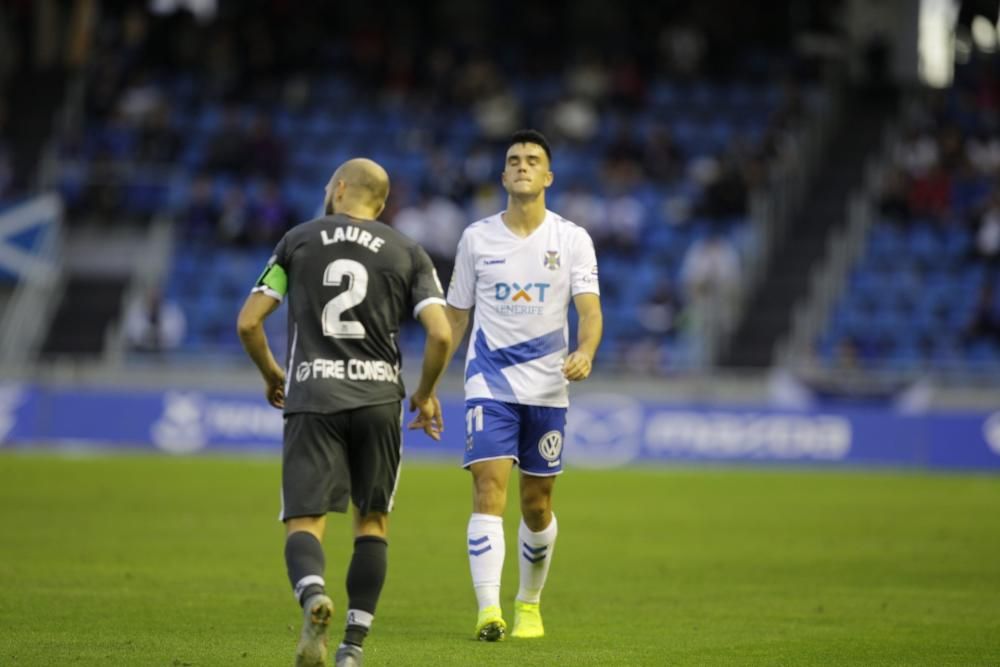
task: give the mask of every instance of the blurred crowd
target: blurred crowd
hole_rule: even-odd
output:
[[[711,1],[672,8],[636,8],[604,3],[518,7],[518,21],[509,21],[507,4],[495,2],[467,8],[451,3],[431,3],[425,12],[406,5],[345,5],[341,3],[222,2],[214,16],[199,16],[182,9],[155,16],[146,6],[127,2],[102,3],[102,15],[86,70],[82,122],[60,139],[64,164],[87,163],[87,173],[71,202],[70,219],[110,225],[141,224],[169,209],[182,241],[241,248],[270,247],[290,226],[315,215],[322,200],[322,183],[310,183],[315,196],[293,196],[303,185],[292,165],[294,130],[275,131],[277,117],[303,118],[321,111],[335,118],[368,109],[374,116],[386,110],[412,121],[395,133],[398,152],[427,156],[420,172],[391,170],[392,192],[382,219],[425,245],[446,281],[459,235],[469,222],[502,209],[506,197],[499,184],[501,145],[513,130],[526,125],[543,129],[554,145],[557,182],[549,207],[589,229],[601,253],[633,260],[649,252],[642,241],[652,226],[700,226],[694,240],[636,304],[638,328],[624,339],[620,360],[642,369],[661,368],[662,344],[683,327],[696,332],[726,319],[739,283],[740,259],[734,232],[747,218],[749,193],[766,183],[769,164],[786,149],[786,136],[805,115],[802,64],[792,58],[768,2],[743,6]],[[777,89],[762,127],[751,136],[735,132],[698,153],[648,112],[658,81],[685,92],[710,81]],[[195,159],[190,159],[191,124],[207,108],[219,110]],[[449,140],[457,112],[472,116],[471,138],[460,151]],[[184,184],[180,195],[163,196],[136,186],[144,180]],[[689,99],[677,98],[673,108],[711,118],[719,109],[690,107]],[[349,94],[331,98],[325,88],[334,73]],[[366,146],[345,135],[340,140],[356,154],[367,154]],[[591,174],[581,173],[580,164],[594,161]],[[730,20],[713,20],[722,7]]]
[[[958,81],[952,90],[927,92],[926,97],[907,108],[900,136],[893,149],[890,168],[881,192],[880,211],[883,217],[902,227],[929,220],[944,235],[952,228],[964,227],[972,232],[974,245],[971,259],[979,259],[994,268],[1000,268],[1000,88],[993,62],[983,61]]]
[[[978,54],[970,64],[956,68],[955,84],[947,90],[925,91],[904,108],[901,126],[891,150],[887,172],[883,180],[878,205],[881,220],[903,236],[931,235],[931,243],[943,247],[949,243],[964,249],[952,258],[928,251],[897,258],[897,268],[919,284],[927,276],[953,276],[956,282],[972,268],[980,278],[973,280],[974,302],[952,332],[953,324],[942,322],[931,337],[924,336],[925,351],[956,334],[960,351],[982,344],[1000,350],[1000,299],[996,291],[1000,283],[1000,97],[999,60],[991,54]],[[884,357],[888,343],[865,336],[840,341],[834,363],[845,368],[858,368]],[[942,312],[965,297],[960,288],[951,299],[940,302]],[[926,296],[923,290],[915,289],[915,298]],[[902,304],[910,309],[919,304]]]

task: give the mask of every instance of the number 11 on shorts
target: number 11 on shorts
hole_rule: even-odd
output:
[[[471,435],[474,432],[482,431],[484,427],[483,406],[481,405],[476,405],[466,410],[466,416],[467,434]]]

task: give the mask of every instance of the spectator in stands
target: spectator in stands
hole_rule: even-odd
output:
[[[782,82],[780,100],[777,107],[773,112],[770,126],[781,132],[790,132],[805,114],[805,105],[801,88],[794,79],[786,79]]]
[[[696,354],[701,362],[705,361],[708,346],[731,329],[740,278],[740,267],[738,254],[730,241],[717,230],[713,230],[707,237],[692,244],[682,260],[681,279],[690,312],[692,331],[696,343],[701,348]]]
[[[260,197],[253,208],[252,221],[249,230],[250,240],[252,244],[272,245],[278,242],[288,229],[298,222],[297,214],[283,197],[279,183],[273,180],[267,180],[263,185]]]
[[[136,75],[120,96],[117,110],[120,117],[132,126],[140,127],[159,110],[163,109],[166,103],[163,92],[155,83],[148,72],[142,71]]]
[[[636,340],[626,339],[619,339],[619,362],[628,372],[630,376],[657,375],[661,372],[665,359],[663,342],[651,337],[643,337]]]
[[[120,171],[117,167],[114,157],[103,150],[95,159],[92,165],[83,199],[82,213],[92,221],[102,224],[114,224],[124,221],[122,194],[120,182]]]
[[[241,184],[235,183],[227,187],[223,200],[222,209],[218,212],[215,227],[217,240],[227,245],[238,246],[244,246],[250,243],[251,207],[247,200],[246,194]]]
[[[938,163],[946,170],[953,173],[964,166],[968,160],[965,151],[965,143],[960,129],[950,124],[941,130],[938,137]]]
[[[988,114],[994,114],[1000,110],[1000,91],[995,70],[995,63],[990,61],[981,61],[975,75],[973,86],[973,98],[976,108]]]
[[[1000,188],[995,188],[985,209],[980,216],[976,228],[974,250],[976,256],[984,261],[993,268],[1000,269]]]
[[[701,70],[707,49],[707,41],[701,28],[694,23],[682,18],[676,24],[664,26],[661,32],[658,45],[663,63],[666,69],[677,78],[686,79],[694,78]]]
[[[962,332],[963,342],[969,344],[981,341],[989,342],[995,345],[1000,345],[1000,301],[996,297],[993,286],[988,282],[983,284],[978,296],[974,313]]]
[[[952,178],[948,171],[940,164],[933,164],[928,171],[913,178],[911,185],[908,200],[910,209],[915,216],[929,218],[939,221],[944,220],[951,212],[951,192]]]
[[[459,70],[455,86],[457,97],[472,108],[474,118],[483,136],[490,140],[498,140],[507,136],[520,125],[521,113],[520,102],[507,85],[503,78],[496,62],[483,58],[474,58]]]
[[[605,199],[595,194],[580,181],[574,181],[559,197],[556,209],[568,219],[586,229],[594,241],[596,246],[601,247],[609,240],[612,234]]]
[[[670,185],[683,175],[684,155],[673,139],[668,128],[664,125],[658,124],[651,128],[644,143],[641,160],[646,177],[658,185]]]
[[[930,133],[912,127],[907,129],[901,140],[895,148],[893,159],[894,163],[904,169],[910,177],[920,177],[930,171],[938,162],[939,153],[937,140]]]
[[[551,109],[549,121],[553,135],[578,144],[582,144],[592,140],[599,127],[599,118],[597,110],[591,100],[581,96],[567,96]]]
[[[229,107],[224,110],[221,126],[215,134],[209,139],[206,158],[206,168],[211,171],[237,175],[243,175],[247,171],[250,160],[250,145],[247,136],[242,127],[238,110],[234,107]]]
[[[417,200],[411,205],[401,208],[392,221],[391,225],[400,232],[421,245],[429,254],[445,284],[450,277],[453,266],[453,261],[459,238],[466,224],[466,216],[462,209],[450,199],[434,192],[429,185],[425,184],[420,189]]]
[[[420,187],[414,201],[407,205],[401,206],[390,220],[390,225],[398,231],[426,249],[425,243],[430,237],[432,233],[429,226],[426,210],[430,198],[430,194],[426,187]]]
[[[646,81],[641,68],[634,55],[623,51],[613,51],[611,57],[612,61],[610,66],[611,82],[608,99],[609,104],[614,108],[623,109],[630,113],[637,111],[643,104],[646,93]]]
[[[677,334],[680,308],[676,292],[673,286],[669,280],[663,278],[652,291],[637,307],[637,319],[646,336],[660,341],[673,338]]]
[[[521,124],[521,111],[519,101],[508,89],[504,88],[491,93],[486,97],[476,102],[473,111],[476,121],[483,136],[491,140],[496,140],[508,135]]]
[[[181,142],[179,134],[171,127],[170,109],[164,102],[152,110],[141,122],[137,142],[136,158],[143,162],[167,165],[173,162],[179,153]]]
[[[213,186],[212,179],[206,175],[196,177],[190,187],[187,206],[180,216],[181,227],[185,236],[190,239],[206,240],[214,237],[220,218],[220,211],[214,200]]]
[[[212,32],[212,38],[203,45],[203,64],[206,86],[209,95],[219,100],[234,100],[241,90],[245,90],[244,81],[244,60],[238,52],[239,48],[234,28],[224,24]]]
[[[701,199],[695,210],[696,216],[718,221],[745,217],[747,213],[748,190],[746,182],[738,164],[730,155],[719,163],[718,172],[708,180],[703,191]]]
[[[186,318],[180,307],[172,301],[165,301],[159,288],[154,287],[134,299],[127,307],[124,317],[124,331],[130,348],[141,352],[156,353],[174,349],[180,345],[186,332]]]
[[[467,205],[467,218],[470,220],[479,220],[493,214],[504,206],[504,196],[506,193],[498,186],[494,183],[480,183],[474,190]]]
[[[568,67],[565,76],[567,93],[574,97],[578,97],[595,102],[599,102],[607,96],[611,84],[609,70],[602,61],[602,56],[591,47],[579,57],[576,62]]]
[[[624,126],[619,128],[615,136],[604,149],[601,169],[602,179],[609,188],[619,191],[629,191],[635,188],[641,183],[643,176],[643,171],[641,166],[642,150],[633,138],[629,127]]]
[[[95,118],[102,118],[108,115],[115,109],[120,91],[120,87],[124,74],[125,66],[119,54],[110,48],[97,51],[88,67],[87,79],[89,84],[85,89],[84,109],[87,116]]]
[[[891,167],[885,177],[879,201],[879,210],[882,217],[900,225],[908,223],[911,216],[908,196],[909,184],[906,173],[901,167]]]
[[[501,74],[497,62],[481,55],[477,55],[469,59],[462,61],[460,65],[452,69],[452,77],[446,82],[451,85],[453,98],[458,104],[473,104],[502,89],[503,85]]]
[[[282,29],[279,25],[269,22],[267,18],[261,14],[254,12],[247,20],[241,31],[242,52],[250,84],[259,93],[267,93],[275,73],[277,58],[277,51],[274,32]]]
[[[248,173],[252,176],[259,176],[274,180],[280,180],[284,177],[286,161],[286,151],[284,143],[274,134],[269,116],[265,114],[257,114],[251,124],[247,150],[249,158]]]
[[[493,159],[492,150],[489,144],[485,142],[478,142],[467,154],[462,165],[462,178],[466,186],[463,196],[468,198],[482,184],[494,184],[495,176],[493,169]]]
[[[952,174],[950,201],[950,214],[956,220],[966,221],[976,211],[982,208],[983,204],[990,198],[991,190],[991,181],[979,173],[965,156],[963,151],[960,161],[955,168],[950,170]]]
[[[451,201],[461,198],[468,191],[465,183],[461,166],[456,160],[452,152],[442,147],[435,147],[430,149],[424,179],[428,188]]]
[[[634,137],[631,125],[627,122],[622,122],[604,150],[606,165],[612,167],[624,163],[629,170],[638,170],[643,157],[642,149]]]
[[[642,230],[645,222],[647,211],[641,201],[630,191],[622,189],[609,195],[607,202],[607,214],[609,225],[611,247],[626,255],[630,255],[638,251]]]
[[[981,128],[977,133],[970,137],[966,143],[966,150],[969,160],[980,173],[986,175],[993,175],[1000,167],[1000,136],[993,132]]]

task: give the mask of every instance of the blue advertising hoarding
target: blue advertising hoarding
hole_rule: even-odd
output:
[[[970,469],[1000,472],[1000,412],[931,412],[919,415],[900,414],[887,408],[790,411],[763,407],[756,409],[677,404],[620,394],[582,394],[575,397],[569,413],[564,458],[568,466],[607,467],[658,462],[738,462],[897,467],[936,469]],[[279,452],[282,429],[281,413],[267,405],[259,393],[186,390],[131,391],[122,389],[49,387],[25,384],[0,385],[0,448],[17,449],[44,447],[149,449],[176,453],[209,452]],[[460,396],[443,396],[446,429],[442,441],[436,443],[417,431],[404,437],[407,456],[439,456],[459,462],[465,442],[464,406]]]

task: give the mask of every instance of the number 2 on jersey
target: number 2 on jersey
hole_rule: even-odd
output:
[[[359,321],[345,321],[340,319],[344,312],[358,305],[365,299],[368,285],[368,273],[364,265],[354,260],[346,259],[339,259],[328,264],[325,270],[323,281],[326,286],[340,286],[346,277],[349,282],[348,289],[327,302],[322,311],[322,325],[324,335],[339,339],[360,339],[366,336],[365,326]]]

